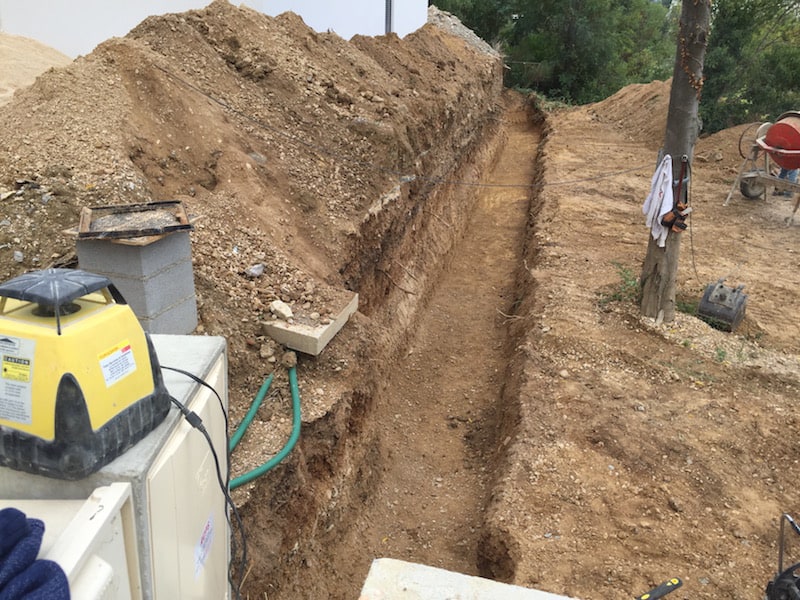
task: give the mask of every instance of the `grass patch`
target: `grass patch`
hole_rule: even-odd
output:
[[[707,316],[700,316],[700,319],[707,323],[711,327],[716,330],[728,333],[732,332],[731,331],[731,323],[721,319],[717,319],[713,317]]]
[[[726,349],[719,346],[715,348],[715,358],[717,362],[722,363],[727,359],[727,353]]]
[[[620,279],[619,283],[613,286],[609,292],[600,294],[599,304],[602,308],[613,302],[638,302],[640,295],[640,287],[638,279],[630,269],[617,262],[611,263],[615,267]]]
[[[682,295],[676,295],[676,311],[693,316],[697,315],[697,312],[699,304],[699,299],[693,297]]]

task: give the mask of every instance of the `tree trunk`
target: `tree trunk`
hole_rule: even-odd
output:
[[[683,0],[682,5],[676,55],[671,88],[663,152],[673,157],[673,182],[679,181],[682,162],[681,157],[686,155],[691,166],[694,145],[700,130],[698,108],[703,82],[702,74],[709,29],[711,0]],[[649,235],[649,243],[640,278],[640,284],[642,292],[641,311],[643,315],[669,322],[674,321],[677,271],[681,234],[669,231],[664,248],[659,247],[653,238]],[[673,188],[676,193],[675,202],[686,202],[688,183],[680,185],[680,198],[677,193],[677,186]],[[686,175],[691,174],[688,168]]]

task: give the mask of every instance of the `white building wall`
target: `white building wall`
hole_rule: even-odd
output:
[[[0,31],[38,40],[72,57],[90,53],[96,45],[109,38],[123,36],[149,15],[182,12],[207,6],[211,0],[0,0]],[[356,34],[375,36],[385,34],[386,0],[245,0],[243,3],[272,16],[288,11],[299,14],[310,27],[320,32],[331,30],[347,40]],[[392,0],[393,14],[393,31],[403,36],[421,27],[427,20],[427,0]]]
[[[272,16],[291,10],[302,17],[305,23],[317,31],[332,30],[344,39],[348,39],[357,34],[376,36],[386,34],[386,0],[245,0],[245,4]],[[424,25],[427,19],[427,0],[391,0],[393,16],[392,23],[392,30],[402,37]]]

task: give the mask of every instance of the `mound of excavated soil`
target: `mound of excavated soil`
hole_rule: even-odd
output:
[[[626,86],[611,96],[586,108],[597,122],[611,125],[630,141],[643,142],[660,146],[663,142],[666,125],[666,108],[669,103],[671,80]]]
[[[625,87],[606,99],[583,107],[593,122],[610,128],[629,142],[643,144],[650,148],[658,149],[662,146],[665,135],[671,85],[671,79],[666,81],[655,81],[645,84],[634,84]],[[709,135],[701,134],[695,149],[695,159],[702,163],[714,162],[726,165],[727,169],[735,172],[754,139],[755,131],[753,123],[734,127]]]
[[[43,72],[52,67],[58,67],[68,64],[72,59],[52,48],[32,39],[0,32],[0,106],[8,102],[16,89],[30,85]]]
[[[290,12],[275,19],[219,0],[204,10],[147,19],[124,38],[111,40],[65,67],[45,73],[34,86],[20,90],[0,114],[0,192],[9,197],[3,204],[0,237],[4,259],[0,279],[56,261],[69,262],[75,241],[61,231],[76,223],[82,206],[179,199],[200,219],[193,244],[202,332],[224,335],[230,339],[233,371],[257,380],[264,367],[249,375],[252,354],[272,354],[271,344],[260,333],[258,321],[269,317],[266,306],[276,298],[328,315],[324,287],[357,284],[363,268],[348,262],[369,208],[405,178],[404,195],[421,188],[414,175],[444,173],[473,133],[466,127],[492,112],[499,86],[499,64],[492,57],[471,51],[459,40],[430,25],[407,37],[357,38],[350,43],[333,34],[317,34]],[[245,277],[248,266],[266,264],[262,278]],[[361,305],[365,310],[371,299],[366,294]]]

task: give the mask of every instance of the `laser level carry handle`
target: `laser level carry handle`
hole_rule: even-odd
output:
[[[682,581],[678,578],[672,578],[649,591],[639,596],[638,596],[636,600],[656,600],[663,597],[681,587]]]

